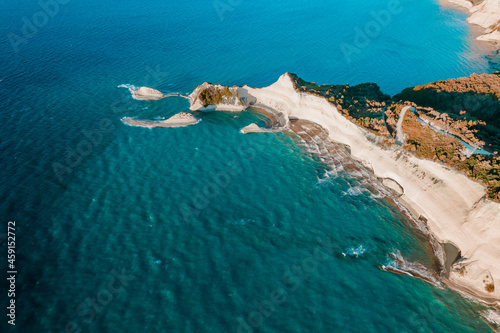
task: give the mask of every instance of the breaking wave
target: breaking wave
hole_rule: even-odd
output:
[[[489,323],[493,325],[497,328],[497,332],[500,332],[500,313],[499,313],[496,311],[491,309],[481,313],[481,314]]]
[[[345,249],[342,253],[342,255],[345,257],[358,257],[366,253],[368,249],[364,245],[360,245],[356,247],[352,247]]]

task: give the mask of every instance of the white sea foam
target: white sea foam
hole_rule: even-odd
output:
[[[316,183],[316,187],[321,187],[330,185],[331,179],[327,172],[326,171],[323,177],[318,177],[318,179]]]
[[[130,92],[138,90],[138,87],[135,86],[131,84],[122,84],[116,87],[121,88],[125,88],[129,89]]]
[[[363,245],[360,245],[356,247],[352,247],[345,249],[342,253],[345,258],[347,256],[352,257],[358,257],[366,253],[368,248]]]
[[[343,195],[354,196],[358,196],[362,194],[366,189],[360,186],[353,186],[355,187],[351,187],[345,192],[343,192]]]
[[[134,85],[130,84],[122,84],[116,87],[121,88],[125,88],[129,90],[132,96],[132,98],[136,99],[135,95],[136,91],[140,88]]]
[[[491,309],[481,313],[482,316],[490,323],[494,325],[498,328],[497,332],[500,332],[500,313],[492,309]]]

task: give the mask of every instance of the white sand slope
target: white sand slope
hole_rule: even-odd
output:
[[[496,24],[500,21],[500,0],[484,0],[483,2],[476,6],[471,7],[470,12],[471,14],[467,21],[470,23],[479,25],[485,28],[488,28]]]
[[[164,98],[164,94],[161,92],[152,88],[148,87],[141,87],[136,90],[132,92],[134,98],[140,100],[155,100]]]
[[[315,122],[327,129],[332,140],[349,145],[352,150],[352,156],[372,168],[377,177],[390,178],[400,184],[404,192],[399,200],[417,217],[423,216],[428,220],[427,225],[438,241],[451,243],[458,247],[465,259],[453,267],[448,283],[456,289],[466,291],[478,298],[500,301],[500,204],[486,200],[486,187],[445,166],[431,161],[419,159],[396,146],[388,150],[383,149],[373,142],[378,138],[345,119],[326,99],[306,93],[300,93],[295,90],[291,78],[288,73],[281,76],[277,82],[266,88],[256,89],[245,86],[251,96],[256,97],[257,102],[284,113],[284,114]],[[495,283],[495,290],[492,294],[485,290],[488,283]]]

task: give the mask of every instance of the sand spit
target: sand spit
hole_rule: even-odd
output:
[[[266,116],[271,122],[271,126],[265,128],[263,127],[259,127],[257,124],[253,123],[241,129],[240,132],[244,134],[253,133],[258,133],[279,132],[287,128],[289,123],[288,117],[285,117],[282,113],[277,111],[262,104],[255,104],[251,107],[257,110],[262,114]]]
[[[149,128],[158,127],[183,127],[191,125],[197,124],[200,120],[195,117],[191,114],[186,112],[181,112],[168,119],[164,120],[155,120],[137,119],[126,117],[121,118],[122,122],[130,126],[139,127],[145,127]]]
[[[383,179],[388,178],[400,186],[398,202],[404,205],[416,219],[417,223],[425,224],[434,238],[442,244],[449,243],[459,249],[462,259],[451,266],[449,278],[442,277],[445,284],[490,304],[500,304],[500,246],[500,205],[486,199],[486,190],[484,186],[445,166],[431,161],[419,159],[395,145],[387,148],[379,144],[380,138],[360,128],[342,116],[333,105],[324,98],[296,91],[291,78],[287,72],[273,85],[259,89],[244,87],[260,103],[280,112],[285,116],[307,120],[320,125],[327,130],[329,139],[348,146],[353,158],[373,172],[376,177]],[[444,257],[439,260],[444,264]]]

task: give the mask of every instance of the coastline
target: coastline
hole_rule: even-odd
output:
[[[362,184],[362,191],[366,191],[374,198],[382,198],[389,204],[397,208],[402,215],[411,223],[412,228],[416,228],[428,242],[433,251],[434,267],[435,271],[430,271],[419,263],[406,262],[399,253],[391,253],[393,265],[382,265],[380,269],[400,274],[405,274],[422,280],[443,289],[443,285],[439,280],[438,272],[448,272],[452,264],[447,260],[449,252],[447,248],[442,246],[429,231],[427,225],[422,221],[417,219],[399,202],[399,198],[404,194],[404,190],[393,178],[381,178],[376,176],[372,169],[352,157],[350,146],[332,140],[329,135],[329,131],[317,123],[301,119],[296,119],[290,122],[290,130],[304,142],[309,153],[316,155],[331,169],[327,173],[336,175],[340,171],[345,172]]]
[[[281,113],[264,105],[260,104],[253,104],[252,108],[256,110],[261,114],[268,118],[270,123],[267,127],[259,127],[257,124],[253,123],[241,129],[240,132],[244,134],[255,133],[260,133],[277,132],[281,131],[287,127],[289,123],[288,117],[285,116]]]
[[[493,293],[489,293],[485,290],[483,281],[500,281],[500,204],[487,200],[484,186],[468,178],[464,175],[446,166],[430,161],[420,159],[393,145],[389,150],[378,144],[380,138],[360,128],[342,116],[335,107],[324,98],[297,91],[290,76],[287,72],[275,83],[268,87],[258,89],[243,86],[258,102],[278,111],[289,117],[307,120],[319,125],[327,130],[329,139],[349,146],[353,158],[372,170],[375,176],[383,179],[388,178],[397,183],[404,190],[398,200],[415,218],[429,229],[431,237],[441,244],[450,243],[460,250],[464,259],[452,266],[448,278],[441,277],[444,284],[486,304],[500,306],[500,292],[497,287]],[[445,259],[441,257],[442,266]]]
[[[478,1],[464,0],[445,0],[449,3],[457,6],[467,11],[469,16],[466,21],[471,24],[477,25],[485,29],[481,35],[476,38],[480,41],[493,42],[497,47],[500,42],[500,3],[496,0],[485,0],[476,4]]]

